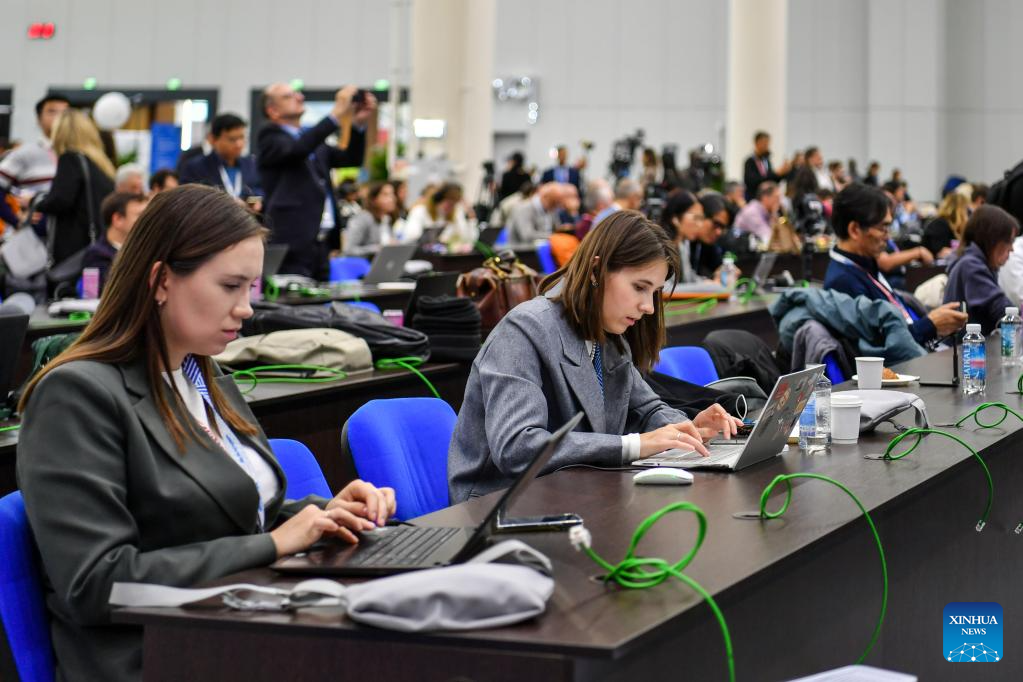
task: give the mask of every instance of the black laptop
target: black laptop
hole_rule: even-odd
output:
[[[503,225],[494,227],[486,227],[480,232],[478,240],[479,241],[489,247],[493,247],[496,243],[497,240],[504,229]]]
[[[361,533],[359,545],[351,545],[330,539],[327,547],[284,557],[270,567],[283,573],[353,575],[384,575],[443,566],[464,562],[485,548],[491,536],[504,527],[504,513],[523,493],[551,459],[559,443],[583,419],[581,411],[552,435],[544,448],[518,477],[511,487],[502,494],[477,528],[389,526],[374,531]],[[562,528],[583,522],[578,516],[561,515],[544,519],[530,527],[538,528],[548,521],[548,527]],[[518,530],[528,528],[517,521],[509,521],[508,526]]]
[[[21,350],[29,324],[30,315],[18,312],[16,313],[0,313],[0,408],[6,403],[9,394],[12,389],[17,365],[21,354]]]

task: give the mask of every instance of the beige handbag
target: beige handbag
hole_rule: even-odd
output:
[[[348,372],[369,369],[372,365],[371,353],[365,340],[340,330],[327,328],[311,328],[278,331],[260,335],[240,338],[229,343],[225,351],[213,358],[218,364],[239,368],[255,365],[301,365],[327,367]]]

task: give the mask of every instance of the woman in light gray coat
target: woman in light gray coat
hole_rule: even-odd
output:
[[[221,191],[195,184],[160,193],[143,212],[116,259],[97,314],[73,346],[49,363],[25,391],[21,406],[23,420],[17,455],[18,478],[46,577],[52,636],[59,680],[138,681],[142,676],[142,627],[112,624],[108,601],[113,582],[145,582],[184,587],[269,563],[282,555],[302,551],[326,534],[355,542],[354,532],[382,524],[394,509],[393,492],[356,480],[332,499],[285,500],[286,480],[265,436],[231,378],[222,376],[210,357],[222,351],[251,312],[249,286],[261,273],[265,232],[246,208]]]
[[[396,242],[395,227],[390,221],[396,207],[396,196],[392,185],[385,182],[377,182],[370,185],[368,190],[365,209],[350,218],[344,231],[344,254],[351,256],[364,256],[376,253],[382,245],[386,245]]]
[[[508,486],[541,449],[553,432],[582,410],[586,419],[560,443],[549,468],[554,469],[577,462],[613,467],[675,447],[690,447],[707,455],[701,440],[719,432],[730,438],[740,423],[715,404],[692,419],[663,403],[644,381],[639,370],[650,370],[665,339],[661,292],[667,278],[680,272],[679,254],[661,228],[635,211],[620,211],[602,221],[584,239],[568,264],[545,280],[540,289],[545,294],[514,308],[490,334],[473,364],[449,452],[449,490],[452,504]]]

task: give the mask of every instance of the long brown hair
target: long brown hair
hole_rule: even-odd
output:
[[[962,255],[971,244],[976,244],[984,254],[985,259],[989,262],[996,246],[1003,243],[1011,244],[1019,232],[1019,224],[1016,218],[998,206],[984,204],[977,208],[964,227],[962,238],[958,248],[958,254]]]
[[[61,365],[80,360],[90,360],[110,364],[123,364],[145,357],[149,382],[159,413],[180,450],[184,449],[185,431],[173,413],[161,385],[164,381],[161,374],[171,370],[155,292],[168,271],[186,277],[224,250],[248,238],[257,237],[266,238],[268,232],[247,209],[222,191],[196,184],[186,185],[157,194],[142,213],[115,260],[95,316],[78,339],[66,350],[45,366],[26,388],[18,409],[24,412],[36,387],[46,374]],[[208,387],[211,401],[222,418],[235,430],[253,436],[258,430],[230,407],[213,376],[213,361],[207,356],[195,356]],[[171,386],[175,404],[181,412],[188,413],[176,385],[172,381]],[[187,422],[188,434],[197,441],[200,437],[191,423]],[[156,277],[150,277],[152,267],[159,263]]]
[[[679,252],[662,228],[637,211],[616,211],[603,220],[587,234],[572,257],[566,265],[543,280],[540,287],[542,293],[550,290],[561,279],[564,286],[556,298],[562,303],[566,320],[576,333],[585,339],[603,343],[608,338],[602,323],[602,309],[607,275],[625,268],[643,267],[660,260],[667,264],[669,277],[675,277],[682,271]],[[643,372],[651,369],[665,340],[665,323],[660,291],[654,293],[654,314],[644,316],[623,334],[631,350],[634,364]],[[620,352],[624,350],[620,336],[614,335],[613,340]]]

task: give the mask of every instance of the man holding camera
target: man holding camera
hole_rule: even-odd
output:
[[[335,226],[339,215],[330,178],[330,168],[361,166],[365,149],[365,127],[376,108],[376,97],[349,85],[337,91],[332,112],[311,128],[300,128],[300,119],[305,111],[304,96],[285,83],[276,83],[264,89],[262,105],[269,123],[260,130],[257,140],[259,170],[265,193],[264,212],[272,232],[271,242],[289,245],[289,251],[281,267],[281,273],[304,275],[322,281],[327,279],[329,272],[327,237]],[[338,131],[340,122],[350,115],[353,125],[348,146],[342,149],[325,145],[326,138]]]

